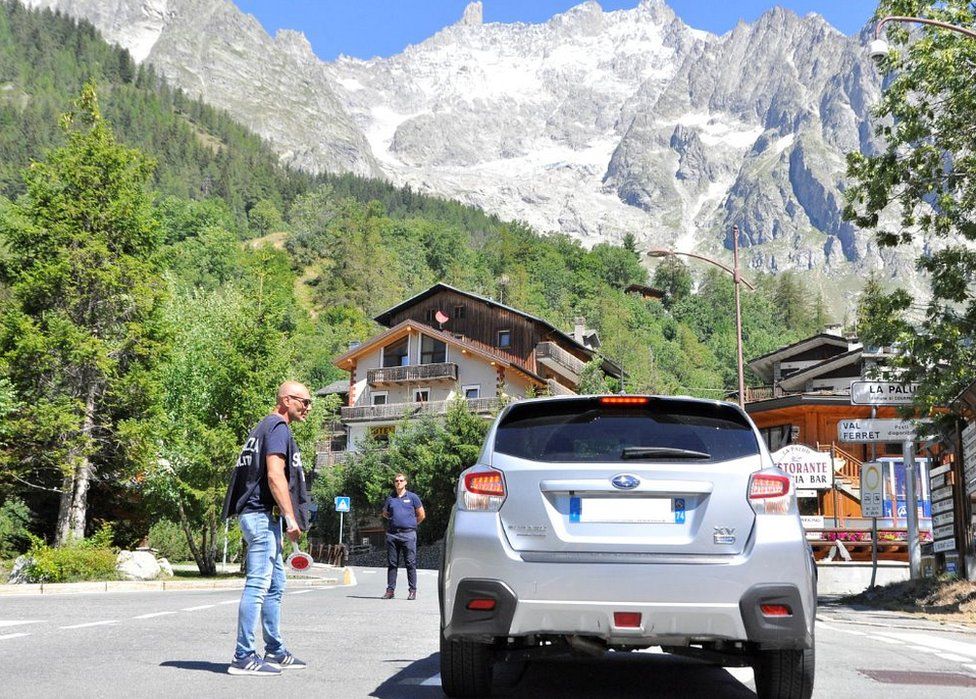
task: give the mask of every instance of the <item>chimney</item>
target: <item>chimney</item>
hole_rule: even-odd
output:
[[[585,323],[586,322],[584,317],[574,317],[574,329],[572,335],[573,339],[583,345],[586,332]]]

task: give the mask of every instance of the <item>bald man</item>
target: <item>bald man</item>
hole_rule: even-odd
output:
[[[234,675],[275,676],[284,670],[301,669],[307,666],[287,650],[282,640],[279,626],[281,600],[285,585],[285,574],[282,552],[282,530],[295,543],[309,526],[308,498],[300,453],[290,428],[292,422],[302,422],[307,418],[311,400],[308,389],[300,383],[288,381],[279,386],[275,409],[251,431],[236,464],[224,503],[223,517],[237,516],[247,548],[246,580],[239,606],[236,650],[227,672]],[[260,615],[266,652],[263,658],[258,655],[255,646],[255,626]]]

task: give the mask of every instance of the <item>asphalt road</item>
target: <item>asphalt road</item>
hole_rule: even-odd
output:
[[[237,677],[225,674],[235,643],[236,607],[240,595],[235,591],[184,591],[0,597],[0,696],[21,697],[243,697],[263,695],[431,699],[441,696],[438,672],[435,572],[421,570],[418,600],[382,600],[386,572],[378,569],[357,569],[357,586],[294,590],[287,594],[283,608],[283,627],[288,648],[309,663],[309,668],[270,678]],[[976,697],[976,633],[883,614],[825,606],[817,625],[817,697]],[[542,661],[501,667],[496,674],[497,694],[507,697],[755,697],[750,668],[720,668],[657,653],[617,654],[603,660]]]

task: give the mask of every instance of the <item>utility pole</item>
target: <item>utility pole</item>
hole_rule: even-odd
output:
[[[906,501],[906,513],[910,574],[910,578],[914,580],[920,578],[920,549],[916,483],[916,473],[915,446],[913,440],[904,440],[903,445],[903,460],[905,467]]]

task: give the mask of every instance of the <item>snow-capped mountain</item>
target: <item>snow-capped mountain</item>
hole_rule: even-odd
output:
[[[778,8],[719,37],[687,27],[662,0],[642,0],[635,9],[606,12],[594,1],[584,3],[541,24],[483,23],[481,2],[472,2],[457,23],[387,59],[318,61],[301,33],[280,30],[274,39],[228,0],[28,0],[29,5],[51,7],[91,20],[110,40],[128,48],[136,59],[151,62],[169,81],[227,111],[273,143],[287,162],[312,170],[346,171],[381,176],[428,193],[455,198],[546,231],[566,232],[590,244],[634,233],[644,245],[727,254],[731,224],[737,223],[750,243],[743,258],[754,270],[813,270],[824,276],[856,278],[873,269],[912,274],[906,258],[878,252],[869,233],[857,231],[841,220],[844,153],[873,147],[868,111],[879,96],[879,80],[857,37],[846,37],[817,15],[802,17]]]

